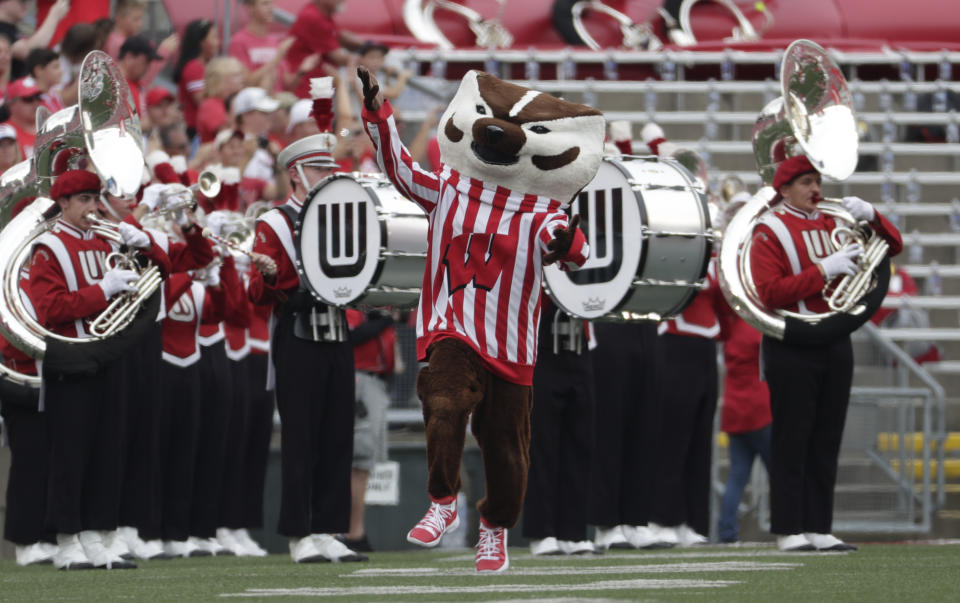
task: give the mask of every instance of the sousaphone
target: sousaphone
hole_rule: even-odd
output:
[[[747,322],[766,335],[792,343],[823,344],[859,328],[876,311],[885,295],[889,279],[889,261],[886,256],[887,244],[863,223],[859,223],[836,201],[826,200],[818,203],[818,210],[834,217],[838,225],[831,237],[837,247],[856,239],[865,249],[857,276],[833,281],[825,287],[824,296],[831,310],[823,313],[805,314],[765,308],[755,289],[750,260],[753,229],[774,206],[775,190],[770,186],[779,163],[802,152],[825,178],[841,182],[854,172],[858,158],[858,138],[850,94],[842,72],[822,47],[809,40],[797,40],[787,48],[781,68],[781,97],[768,103],[755,123],[753,134],[754,153],[764,186],[736,213],[727,226],[721,244],[718,276],[721,289],[733,309]]]

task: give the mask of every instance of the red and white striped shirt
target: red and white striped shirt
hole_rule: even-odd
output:
[[[751,252],[751,269],[759,299],[770,309],[782,308],[804,314],[825,312],[829,309],[821,294],[824,287],[824,281],[817,264],[835,251],[829,235],[835,227],[834,218],[816,210],[809,214],[785,202],[774,211],[764,216],[754,230]],[[876,210],[875,217],[870,226],[890,245],[889,254],[892,258],[902,250],[902,241],[898,230]]]
[[[400,192],[426,210],[429,220],[427,260],[418,311],[418,357],[423,360],[431,343],[450,336],[465,342],[476,350],[489,370],[506,380],[531,386],[536,356],[541,294],[542,256],[557,227],[567,227],[567,218],[559,201],[540,196],[518,192],[463,176],[445,164],[437,173],[428,172],[415,163],[399,139],[389,102],[376,112],[363,111],[366,128],[377,151],[378,163]],[[584,238],[579,235],[561,262],[567,269],[582,266],[590,250]]]

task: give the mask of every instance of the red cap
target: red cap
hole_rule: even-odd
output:
[[[165,101],[174,101],[175,98],[171,92],[165,88],[157,86],[159,87],[154,87],[149,90],[146,96],[146,107],[153,107]]]
[[[101,186],[100,178],[97,174],[84,170],[68,170],[56,178],[56,180],[50,190],[50,197],[55,200],[64,197],[68,197],[75,194],[86,192],[92,192],[99,193]]]
[[[772,185],[779,195],[779,188],[784,185],[788,184],[801,175],[811,172],[816,172],[816,169],[805,155],[798,155],[787,159],[778,166]]]
[[[156,165],[153,170],[155,178],[161,183],[171,184],[172,183],[180,183],[180,179],[172,165],[168,162],[163,162]]]
[[[6,90],[6,95],[8,99],[31,97],[40,94],[41,90],[36,85],[36,81],[28,77],[18,79],[9,84]]]

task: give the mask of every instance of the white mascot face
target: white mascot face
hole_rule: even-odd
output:
[[[578,191],[593,179],[602,157],[605,132],[605,120],[602,113],[591,107],[573,103],[501,80],[482,72],[470,71],[464,77],[457,93],[441,118],[438,138],[442,161],[463,175],[508,188],[516,192],[545,196],[567,204]]]

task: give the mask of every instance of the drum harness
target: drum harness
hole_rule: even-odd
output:
[[[297,338],[317,342],[347,342],[348,328],[343,310],[317,301],[301,282],[298,289],[280,306],[279,311],[281,315],[292,314],[294,323],[293,333]],[[296,224],[297,216],[296,210],[286,205],[282,205],[277,208],[285,214],[292,224]]]
[[[584,319],[573,317],[558,309],[552,318],[551,331],[553,338],[553,354],[559,354],[561,350],[572,352],[578,355],[582,353],[583,349],[584,333]]]

